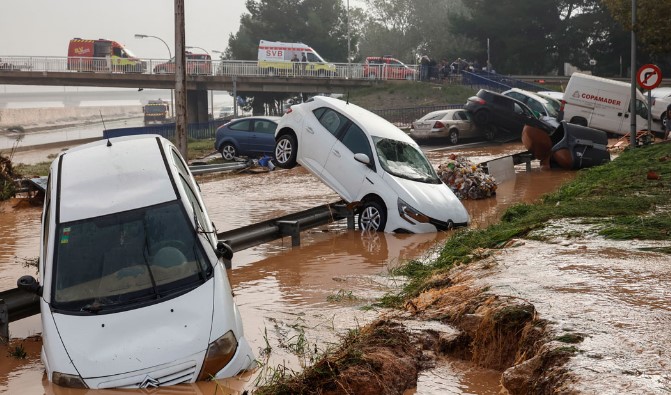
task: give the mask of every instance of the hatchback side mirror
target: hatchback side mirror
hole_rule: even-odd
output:
[[[231,247],[223,241],[219,241],[217,244],[216,253],[218,257],[223,258],[227,260],[231,260],[233,256],[233,252]]]
[[[361,153],[357,153],[355,154],[354,155],[354,159],[357,161],[366,165],[369,165],[370,163],[370,159],[368,156],[368,155]]]
[[[37,280],[33,277],[29,275],[25,275],[20,277],[17,281],[17,287],[27,292],[40,296],[42,295],[42,288]]]

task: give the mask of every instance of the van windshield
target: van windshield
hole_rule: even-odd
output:
[[[637,99],[636,102],[636,114],[643,118],[644,119],[648,119],[648,107],[646,103],[642,101]]]
[[[405,142],[373,136],[373,139],[380,163],[383,169],[387,172],[395,176],[415,181],[434,184],[439,184],[442,182],[429,162],[422,152],[416,147]]]
[[[326,62],[318,53],[313,50],[312,52],[306,52],[307,54],[307,61],[313,63],[326,63]]]
[[[128,309],[130,305],[148,304],[158,299],[177,295],[198,287],[212,276],[212,267],[206,259],[196,233],[183,208],[177,201],[120,213],[62,224],[58,227],[55,242],[54,271],[52,294],[53,308],[64,311],[96,313],[119,309]]]

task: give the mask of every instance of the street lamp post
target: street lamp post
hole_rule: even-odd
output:
[[[210,90],[210,94],[211,110],[212,119],[214,119],[214,105],[213,90]],[[186,46],[185,49],[199,49],[205,53],[209,56],[210,54],[209,52],[201,47],[195,46]]]
[[[172,59],[172,56],[171,51],[168,45],[164,40],[159,37],[151,35],[140,34],[136,34],[133,36],[137,39],[150,38],[154,38],[160,40],[166,47],[169,53],[169,59]],[[173,89],[170,89],[170,109],[171,117],[175,118],[174,117],[173,109],[174,105],[173,94]]]
[[[349,4],[349,0],[347,0],[347,50],[348,72],[348,78],[352,78],[351,71],[351,58],[350,37],[350,21]]]
[[[237,94],[236,90],[235,81],[235,76],[233,76],[234,83],[233,86],[233,93],[232,91],[233,99],[233,114],[237,119],[238,113]],[[219,75],[223,75],[224,71],[224,67],[223,62],[225,53],[224,51],[216,50],[212,50],[211,53],[216,53],[220,55],[220,63],[218,71],[214,74]]]

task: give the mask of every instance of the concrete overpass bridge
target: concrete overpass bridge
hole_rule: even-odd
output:
[[[199,71],[188,74],[186,79],[187,99],[187,112],[189,120],[193,122],[207,122],[209,105],[208,91],[219,90],[233,92],[277,92],[314,94],[319,93],[344,93],[353,88],[371,86],[382,80],[370,78],[366,73],[362,64],[333,64],[335,71],[332,75],[327,75],[302,71],[298,69],[268,71],[259,69],[257,62],[239,61],[208,61],[207,67],[192,68]],[[169,90],[175,88],[175,74],[157,71],[156,65],[168,62],[164,59],[146,61],[147,66],[144,72],[128,71],[113,67],[96,69],[95,71],[80,71],[68,66],[68,57],[12,57],[0,56],[0,84],[14,85],[64,86],[151,89],[164,89]]]

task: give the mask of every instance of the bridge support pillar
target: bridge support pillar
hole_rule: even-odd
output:
[[[187,116],[189,123],[206,123],[209,121],[208,110],[208,93],[207,89],[201,88],[194,90],[187,90]]]

